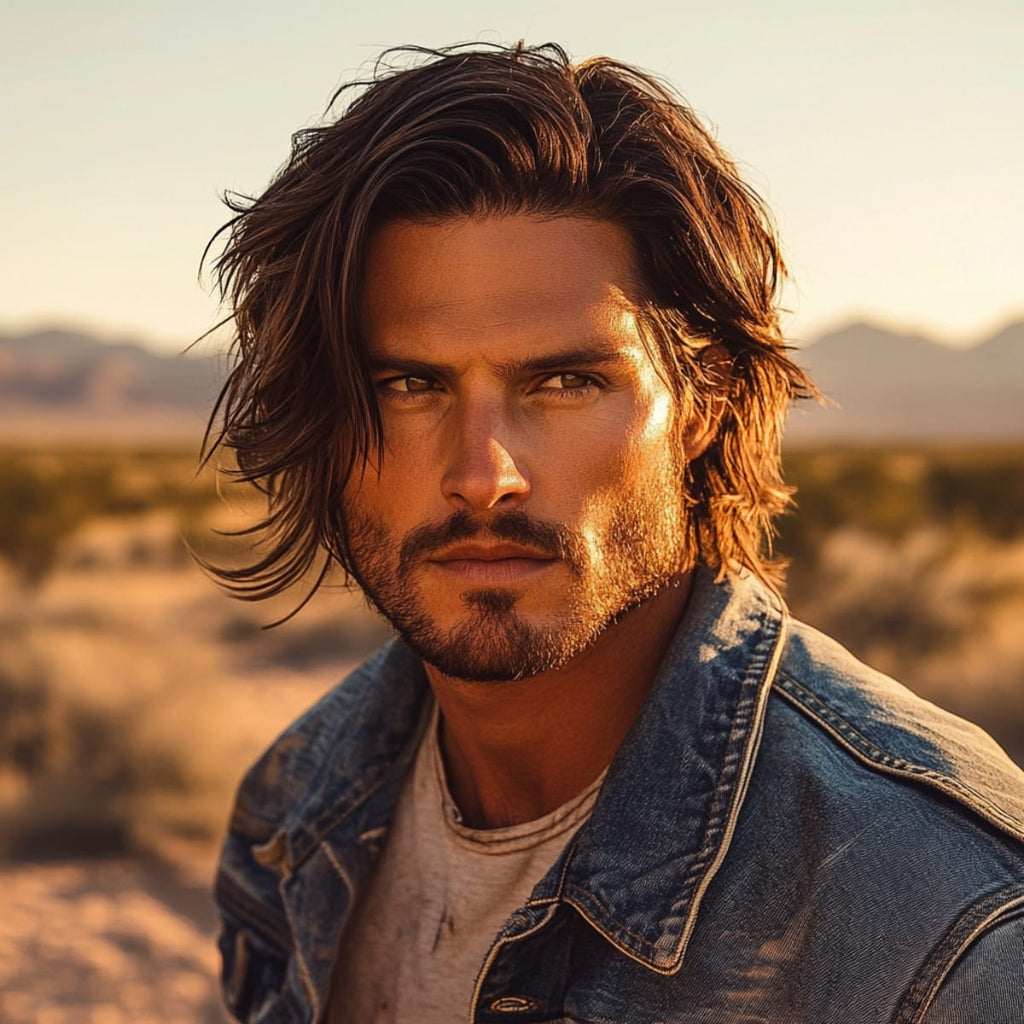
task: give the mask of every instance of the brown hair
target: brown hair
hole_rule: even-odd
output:
[[[722,573],[745,566],[770,582],[779,569],[768,557],[773,518],[790,500],[780,472],[781,426],[792,398],[813,393],[813,385],[787,355],[776,310],[777,287],[784,270],[769,213],[695,114],[658,81],[627,65],[599,57],[574,66],[559,46],[471,47],[435,52],[410,47],[387,53],[407,63],[398,70],[379,62],[372,80],[339,89],[328,110],[354,89],[358,94],[339,117],[295,134],[288,162],[259,198],[225,197],[235,216],[221,230],[228,240],[214,267],[221,294],[233,312],[236,362],[210,419],[203,452],[206,459],[220,446],[234,451],[237,478],[254,483],[268,494],[269,511],[254,530],[266,540],[265,554],[243,568],[212,568],[235,595],[254,600],[278,593],[314,573],[317,586],[334,562],[350,573],[352,564],[340,496],[351,473],[381,455],[381,423],[361,332],[360,301],[366,241],[376,225],[394,218],[429,219],[486,213],[579,214],[609,219],[627,228],[634,242],[646,295],[643,321],[687,413],[699,414],[722,389],[703,370],[701,355],[714,343],[724,347],[731,367],[724,412],[711,447],[686,466],[690,552]]]

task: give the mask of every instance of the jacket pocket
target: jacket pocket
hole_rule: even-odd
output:
[[[216,893],[222,924],[218,944],[222,959],[222,988],[226,1004],[233,1016],[240,1021],[272,1020],[276,1017],[265,1017],[262,1011],[270,999],[281,995],[288,963],[291,955],[290,933],[284,918],[272,909],[257,903],[240,891],[225,873],[217,878]]]

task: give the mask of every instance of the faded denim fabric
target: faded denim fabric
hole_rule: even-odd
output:
[[[1024,776],[983,732],[915,697],[809,627],[789,620],[779,599],[748,576],[719,583],[701,569],[683,620],[647,702],[611,766],[590,819],[495,940],[478,976],[472,1005],[452,1020],[640,1024],[1013,1024],[1024,1023]],[[401,642],[383,648],[283,734],[243,780],[217,877],[225,998],[238,1019],[264,1024],[318,1021],[323,1011],[340,932],[383,844],[429,692],[419,661]]]

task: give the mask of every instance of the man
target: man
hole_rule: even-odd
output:
[[[221,403],[218,441],[234,451],[240,475],[268,491],[267,549],[254,564],[220,572],[243,597],[264,597],[342,567],[400,634],[287,731],[242,782],[217,880],[226,999],[237,1018],[250,1021],[933,1022],[1024,1021],[1024,777],[988,738],[863,666],[832,642],[786,616],[765,551],[772,518],[788,501],[779,470],[780,427],[789,401],[814,389],[786,354],[774,305],[781,264],[769,216],[698,119],[664,88],[636,70],[603,58],[574,67],[556,47],[454,49],[378,75],[335,121],[297,135],[291,159],[261,198],[238,202],[218,271],[237,326],[238,359]]]

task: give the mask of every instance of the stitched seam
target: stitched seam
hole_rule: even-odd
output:
[[[895,1024],[923,1024],[924,1019],[946,978],[971,945],[989,929],[1014,912],[1024,907],[1024,884],[1013,884],[973,905],[958,919],[936,947],[913,981],[901,1003]]]
[[[477,1008],[486,977],[499,953],[504,946],[511,945],[524,939],[534,934],[549,923],[557,909],[557,905],[553,902],[546,912],[534,925],[523,932],[512,936],[506,936],[497,938],[490,948],[478,973],[470,1001],[468,1018],[469,1024],[473,1024],[477,1014]]]
[[[354,894],[354,888],[350,878],[338,860],[329,843],[323,842],[321,848],[328,861],[349,890],[350,896]]]
[[[762,616],[762,632],[766,635],[774,628],[767,643],[760,646],[759,651],[767,647],[758,667],[754,668],[755,658],[750,660],[743,685],[751,684],[752,691],[747,702],[744,724],[740,727],[736,716],[730,744],[733,748],[732,782],[728,787],[727,799],[715,849],[701,877],[696,883],[685,925],[675,952],[674,969],[678,969],[695,925],[697,911],[714,875],[718,872],[731,845],[738,819],[745,800],[761,743],[769,696],[774,678],[778,673],[787,631],[787,615],[784,606],[773,620],[766,614]]]
[[[293,960],[297,967],[300,978],[306,990],[306,995],[310,1005],[314,1008],[314,1020],[317,1016],[319,1011],[319,1002],[310,971],[300,948],[296,945],[293,952]],[[284,905],[286,918],[293,929],[293,934],[298,934],[294,929],[295,923],[288,911],[288,901],[284,899],[284,895],[282,891],[282,904]],[[285,880],[280,883],[283,889]]]
[[[932,783],[939,790],[966,800],[974,811],[1020,839],[1024,834],[1021,823],[1001,810],[973,788],[944,773],[910,762],[887,753],[873,743],[841,716],[790,676],[780,672],[778,680],[778,691],[799,709],[806,713],[856,755],[894,774],[905,775]]]
[[[336,807],[326,812],[308,826],[300,826],[295,833],[293,847],[295,854],[292,866],[295,870],[306,861],[324,841],[327,834],[347,819],[373,797],[393,779],[396,772],[392,771],[385,774],[376,785],[367,789],[356,802],[347,805],[340,812]]]
[[[566,896],[565,903],[575,909],[592,928],[614,947],[630,959],[655,972],[665,976],[673,974],[678,966],[674,964],[664,965],[659,962],[655,952],[645,953],[645,950],[655,950],[651,945],[624,926],[612,915],[605,910],[605,917],[615,922],[620,931],[635,941],[638,946],[644,947],[644,950],[633,949],[621,941],[621,933],[613,934],[597,921],[591,909]],[[585,890],[577,890],[584,896],[591,896]],[[594,903],[601,907],[600,901],[593,899]]]
[[[571,883],[567,888],[565,897],[566,901],[577,908],[587,918],[592,920],[594,916],[593,911],[596,907],[599,916],[614,922],[620,932],[624,934],[634,941],[641,951],[650,950],[651,959],[657,960],[656,947],[649,943],[646,939],[634,932],[622,922],[605,906],[601,900],[589,891]],[[602,928],[598,929],[614,944],[620,948],[625,949],[616,939]]]
[[[743,767],[744,756],[758,702],[765,671],[772,660],[759,650],[756,655],[751,657],[741,687],[745,689],[756,676],[758,682],[757,687],[734,716],[712,799],[712,810],[701,848],[687,879],[687,889],[695,888],[709,865],[714,859],[722,841],[725,823],[728,819],[735,799],[739,770]],[[775,633],[771,647],[774,652],[779,635]],[[762,622],[761,627],[765,631],[769,624]]]

